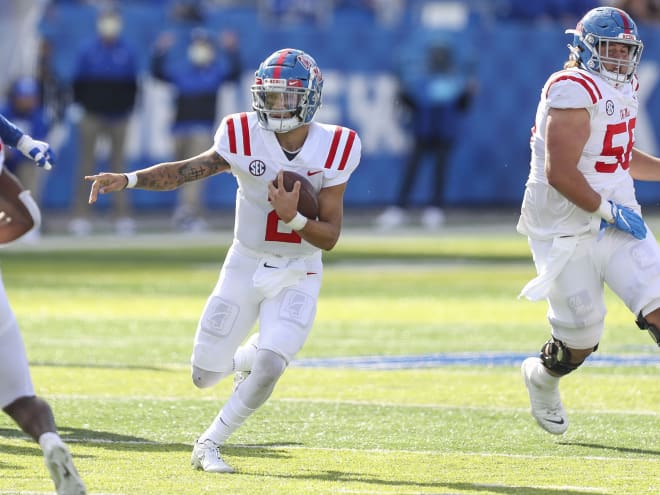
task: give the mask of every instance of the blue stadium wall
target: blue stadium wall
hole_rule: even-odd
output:
[[[264,57],[280,47],[297,47],[314,55],[325,75],[324,103],[317,120],[343,124],[358,130],[363,142],[363,161],[353,176],[345,197],[348,208],[379,208],[394,201],[410,141],[394,107],[395,82],[394,71],[397,57],[403,47],[423,44],[430,39],[449,33],[421,29],[412,11],[395,27],[381,27],[367,16],[348,12],[338,12],[330,25],[275,29],[264,25],[252,10],[238,8],[212,14],[206,24],[214,30],[231,29],[239,34],[244,71],[241,83],[221,91],[219,115],[249,108],[249,86],[255,68]],[[565,26],[557,24],[527,25],[510,22],[488,23],[473,19],[464,30],[450,34],[467,51],[458,53],[473,60],[480,90],[461,128],[461,137],[452,156],[446,194],[449,207],[510,207],[519,205],[528,169],[529,139],[539,92],[548,75],[562,66],[567,56]],[[142,94],[132,122],[127,167],[134,169],[172,158],[169,131],[171,90],[144,75]],[[641,27],[645,48],[641,70],[640,115],[637,132],[638,147],[657,154],[660,135],[660,30]],[[90,9],[66,2],[42,21],[43,34],[54,40],[57,71],[64,80],[70,79],[76,45],[94,28],[94,12]],[[76,170],[76,127],[68,123],[66,137],[59,149],[58,167],[49,176],[43,206],[57,209],[69,207],[74,182],[82,180]],[[127,33],[140,51],[141,60],[146,70],[150,46],[169,21],[163,9],[137,3],[125,5]],[[234,205],[235,181],[224,173],[206,181],[205,202],[211,208],[228,208]],[[176,194],[135,191],[130,193],[136,206],[143,209],[171,208]],[[639,200],[646,205],[660,205],[660,184],[638,183]],[[421,205],[429,193],[431,162],[427,163],[414,192],[413,201]],[[107,206],[108,197],[103,197],[100,206]],[[99,170],[105,166],[101,158]]]

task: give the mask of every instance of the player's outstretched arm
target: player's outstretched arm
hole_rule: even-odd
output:
[[[89,203],[93,204],[97,201],[99,194],[105,194],[122,190],[128,188],[135,188],[158,191],[165,191],[175,189],[185,183],[203,179],[210,176],[229,170],[230,166],[213,148],[199,155],[181,161],[160,163],[147,168],[126,174],[104,173],[85,177],[85,180],[92,182],[89,199]]]

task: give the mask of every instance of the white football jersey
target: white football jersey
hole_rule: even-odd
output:
[[[616,88],[597,75],[578,68],[571,68],[554,73],[549,77],[542,90],[531,138],[531,164],[517,229],[521,233],[536,239],[548,239],[564,235],[575,235],[599,231],[600,217],[576,206],[548,184],[545,170],[546,126],[549,109],[585,108],[590,116],[591,134],[582,152],[578,168],[592,188],[604,198],[641,212],[635,196],[633,180],[629,173],[629,163],[631,159],[638,105],[637,97],[638,81],[635,76],[631,82]]]
[[[286,157],[274,133],[260,127],[255,111],[228,115],[222,120],[214,138],[214,149],[231,165],[231,171],[238,181],[234,232],[235,237],[242,245],[258,252],[290,257],[306,256],[320,250],[304,240],[281,221],[268,200],[268,183],[273,181],[280,170],[291,170],[307,177],[317,192],[323,188],[338,185],[346,182],[359,163],[361,155],[361,142],[355,131],[345,127],[312,122],[309,126],[309,132],[302,148],[292,161]]]

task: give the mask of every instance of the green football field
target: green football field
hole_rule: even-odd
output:
[[[562,395],[572,424],[564,436],[553,436],[540,429],[533,420],[518,366],[525,356],[536,354],[548,335],[544,304],[516,299],[520,289],[534,274],[525,239],[510,232],[450,230],[433,236],[411,231],[396,237],[356,231],[347,231],[334,251],[328,254],[316,325],[305,348],[280,381],[271,399],[233,435],[222,453],[237,474],[219,475],[194,471],[189,464],[192,442],[208,425],[231,392],[231,379],[209,390],[197,390],[190,382],[187,362],[198,317],[217,276],[227,245],[226,234],[196,242],[172,236],[147,235],[122,246],[109,236],[93,243],[47,242],[39,248],[4,250],[0,255],[5,286],[21,326],[37,391],[52,404],[63,439],[68,442],[91,495],[293,494],[641,495],[660,494],[660,432],[657,426],[660,403],[660,351],[645,332],[638,331],[625,307],[608,292],[609,313],[600,349],[585,366],[562,381]],[[35,494],[54,493],[40,450],[4,414],[0,418],[0,494]]]

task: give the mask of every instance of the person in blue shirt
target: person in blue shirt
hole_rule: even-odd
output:
[[[119,173],[125,169],[125,143],[129,119],[134,108],[138,90],[138,74],[139,70],[136,50],[122,37],[123,21],[121,14],[117,10],[109,9],[100,11],[97,23],[97,35],[83,47],[77,57],[73,88],[73,101],[82,112],[79,124],[79,172],[76,177],[93,174],[96,166],[96,145],[100,138],[108,138],[110,145],[109,169]],[[85,184],[76,182],[72,220],[68,228],[75,235],[85,235],[91,232],[91,224],[87,217],[89,211]],[[122,236],[134,233],[135,226],[128,201],[118,195],[114,200],[114,213],[116,232]]]
[[[46,401],[36,395],[31,377],[25,348],[18,323],[9,303],[3,282],[0,277],[0,409],[14,420],[21,430],[39,444],[43,452],[45,463],[49,471],[58,495],[86,495],[86,488],[74,465],[70,451],[58,433],[52,409]],[[39,226],[41,218],[39,207],[32,197],[29,190],[25,190],[20,181],[4,165],[5,146],[12,146],[39,167],[50,169],[53,163],[53,153],[48,143],[37,140],[25,133],[4,116],[0,114],[0,245],[6,245],[19,239]]]
[[[211,137],[216,127],[216,116],[218,112],[218,91],[225,82],[237,80],[240,75],[240,62],[237,39],[235,33],[228,31],[221,33],[221,47],[217,44],[213,35],[207,29],[195,28],[190,33],[190,37],[186,45],[185,58],[175,56],[174,49],[177,37],[171,32],[164,32],[156,42],[150,64],[151,74],[156,78],[171,84],[175,92],[174,117],[172,124],[175,160],[179,160],[196,155],[208,149],[211,144]],[[172,218],[174,227],[183,231],[203,231],[207,229],[207,222],[204,216],[202,182],[192,182],[185,185],[179,192],[177,205]]]
[[[22,76],[14,80],[10,85],[7,101],[2,111],[3,115],[26,133],[39,140],[46,141],[50,128],[50,123],[43,105],[38,81],[33,76]],[[18,177],[21,182],[31,193],[36,202],[40,203],[42,190],[46,177],[43,169],[35,167],[32,159],[12,148],[7,148],[5,152],[5,166]]]
[[[385,210],[376,220],[380,228],[392,228],[403,224],[406,220],[414,185],[419,176],[424,160],[429,157],[432,162],[431,197],[425,202],[421,220],[423,225],[430,229],[438,228],[444,223],[445,185],[450,155],[460,134],[462,120],[477,90],[475,80],[468,69],[457,60],[454,45],[442,39],[433,41],[425,50],[414,49],[414,55],[404,56],[399,75],[400,91],[398,101],[408,117],[412,139],[412,148],[405,165],[403,176],[397,195],[395,205]],[[419,62],[415,58],[420,52],[425,58]]]

